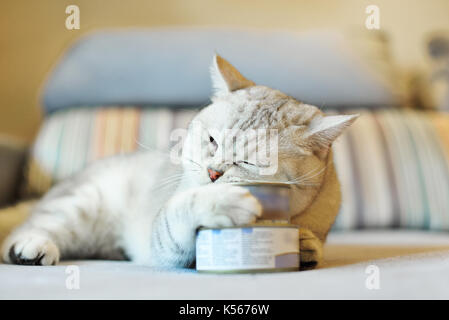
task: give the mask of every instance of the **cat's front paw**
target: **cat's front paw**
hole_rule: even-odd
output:
[[[255,222],[257,218],[261,216],[262,212],[262,207],[258,200],[245,188],[237,186],[222,184],[224,185],[211,185],[204,189],[201,193],[203,209],[198,217],[198,225],[204,227],[213,228],[246,225]]]
[[[314,235],[312,231],[304,228],[299,228],[300,246],[300,270],[308,270],[316,268],[319,263],[321,262],[323,253],[323,249],[322,242]]]
[[[3,249],[2,255],[4,262],[8,263],[24,265],[44,265],[42,266],[55,265],[59,260],[59,250],[52,240],[47,237],[40,235],[35,235],[31,234],[27,235],[22,234],[21,236],[14,237],[13,239],[9,239]]]

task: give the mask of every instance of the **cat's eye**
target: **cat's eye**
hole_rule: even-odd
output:
[[[234,161],[234,165],[235,163],[236,165],[240,163],[241,163],[252,166],[256,166],[256,165],[247,161],[238,161],[236,164]]]
[[[214,148],[214,150],[217,150],[218,146],[217,142],[215,140],[212,136],[209,136],[209,138],[210,144],[211,142]]]

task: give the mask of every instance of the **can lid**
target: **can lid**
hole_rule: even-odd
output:
[[[267,223],[259,224],[255,223],[255,224],[246,225],[242,226],[233,226],[227,227],[213,228],[201,227],[197,230],[199,231],[208,230],[214,230],[231,229],[235,229],[256,228],[294,228],[298,229],[299,225],[290,224],[284,223]]]

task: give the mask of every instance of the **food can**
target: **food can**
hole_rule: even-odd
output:
[[[290,185],[285,183],[270,182],[254,183],[243,182],[241,183],[235,183],[232,185],[237,185],[248,189],[254,197],[258,199],[262,206],[263,210],[262,214],[259,220],[263,221],[279,222],[290,223]]]
[[[196,245],[196,269],[200,272],[223,273],[244,273],[267,272],[299,271],[299,232],[297,226],[285,224],[260,225],[257,224],[245,227],[235,227],[211,229],[207,228],[198,229]]]
[[[242,183],[232,183],[249,190],[253,196],[257,198],[261,204],[263,209],[261,217],[252,225],[223,228],[202,228],[197,232],[196,251],[196,267],[199,272],[232,273],[255,272],[270,272],[293,271],[299,270],[299,233],[298,226],[290,224],[290,185],[284,183],[268,182],[261,182],[251,183],[246,182]]]

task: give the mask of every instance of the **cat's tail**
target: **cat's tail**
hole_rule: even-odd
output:
[[[2,209],[0,209],[0,245],[10,232],[25,221],[29,215],[34,205],[36,204],[37,200],[27,200],[19,203],[13,206]]]

